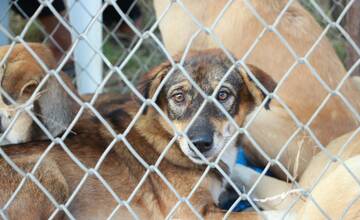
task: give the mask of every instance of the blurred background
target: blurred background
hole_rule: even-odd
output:
[[[135,83],[138,78],[139,74],[143,73],[159,63],[165,58],[163,52],[152,38],[147,38],[139,41],[139,35],[135,33],[134,28],[143,33],[154,25],[156,18],[151,0],[117,0],[117,7],[101,5],[104,14],[97,19],[101,24],[102,34],[101,45],[91,50],[101,50],[109,62],[115,66],[121,65],[121,71],[127,76],[129,80]],[[59,21],[59,15],[70,25],[75,25],[85,13],[91,16],[87,8],[91,1],[59,0],[52,1],[53,10],[37,8],[42,4],[34,4],[32,0],[0,0],[0,19],[1,23],[0,30],[0,45],[5,44],[11,42],[11,38],[21,35],[26,42],[43,42],[50,46],[60,64],[71,45],[71,33]],[[356,44],[360,46],[360,1],[356,0],[352,6],[348,7],[349,0],[301,0],[300,2],[311,12],[320,24],[324,27],[331,21],[341,20],[341,24]],[[341,60],[348,70],[360,57],[356,51],[336,27],[331,27],[327,34]],[[98,57],[98,62],[102,62],[101,72],[103,79],[108,74],[112,74],[105,87],[104,91],[126,91],[121,79],[104,61],[104,57]],[[94,55],[88,55],[88,60],[77,63],[79,69],[75,70],[74,60],[77,61],[72,54],[63,64],[62,69],[72,76],[78,71],[88,73],[96,67],[88,67],[87,62],[92,64],[98,55],[95,51]],[[154,33],[161,39],[159,31],[155,29]],[[360,75],[360,67],[353,73]],[[126,14],[126,21],[122,18]],[[100,82],[98,78],[92,80]],[[54,13],[55,8],[58,14]],[[78,57],[83,57],[81,53]]]

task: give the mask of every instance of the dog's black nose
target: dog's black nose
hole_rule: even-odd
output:
[[[212,135],[205,134],[200,136],[195,137],[191,140],[192,142],[198,150],[202,153],[209,151],[211,148],[213,143],[213,139]]]

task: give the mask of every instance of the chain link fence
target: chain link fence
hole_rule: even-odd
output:
[[[24,11],[17,0],[11,1],[1,0],[0,19],[0,34],[4,44],[8,39],[9,50],[0,62],[0,67],[5,63],[16,43],[22,44],[38,62],[47,74],[42,80],[32,96],[19,110],[12,123],[3,133],[0,138],[1,142],[5,141],[7,136],[16,120],[20,117],[20,112],[25,111],[41,129],[51,142],[29,173],[16,165],[1,147],[0,155],[23,179],[6,203],[0,209],[0,216],[7,220],[7,211],[28,179],[36,184],[54,206],[55,210],[49,218],[53,220],[58,212],[63,211],[69,219],[75,219],[69,207],[85,183],[86,178],[91,175],[95,176],[119,204],[107,219],[111,219],[118,209],[125,206],[136,220],[140,217],[130,206],[133,197],[151,172],[155,172],[179,200],[166,217],[171,218],[176,209],[183,203],[187,204],[199,219],[203,218],[191,203],[190,199],[211,169],[217,169],[232,186],[236,188],[233,182],[219,164],[220,159],[226,148],[224,148],[215,162],[207,161],[208,167],[188,196],[182,197],[159,169],[159,164],[178,137],[186,131],[201,113],[207,102],[214,102],[237,129],[237,134],[245,134],[255,147],[269,162],[261,173],[261,178],[264,177],[272,164],[278,165],[285,174],[287,179],[294,184],[295,189],[277,196],[276,199],[295,192],[305,196],[322,212],[324,219],[330,219],[325,210],[320,207],[311,195],[311,191],[322,178],[329,166],[324,169],[310,189],[303,189],[285,165],[280,162],[281,155],[299,132],[306,131],[311,139],[317,144],[318,148],[329,154],[329,158],[335,159],[346,167],[344,161],[337,155],[331,155],[312,130],[312,124],[332,96],[337,96],[351,113],[358,124],[360,117],[357,108],[350,99],[341,93],[341,87],[349,78],[358,74],[360,61],[359,34],[360,26],[356,31],[351,25],[359,16],[360,11],[349,13],[359,4],[359,0],[301,0],[301,4],[312,14],[324,29],[307,53],[298,55],[276,27],[295,0],[289,0],[272,23],[267,23],[253,5],[255,1],[243,0],[244,4],[264,28],[242,58],[235,60],[229,51],[214,33],[214,29],[221,20],[234,0],[227,1],[217,17],[210,25],[203,24],[181,0],[169,1],[165,9],[156,16],[152,1],[142,0],[134,0],[126,10],[122,9],[115,0],[102,1],[98,10],[93,13],[88,10],[86,1],[66,1],[66,9],[61,13],[55,8],[52,0],[41,0],[31,15]],[[158,28],[160,23],[175,4],[182,9],[197,27],[197,31],[192,33],[189,41],[184,49],[184,57],[188,54],[195,37],[204,32],[214,41],[217,47],[221,48],[233,63],[233,68],[241,66],[250,72],[246,64],[246,59],[266,32],[273,32],[294,58],[294,63],[279,81],[278,88],[272,93],[267,93],[282,106],[294,121],[297,128],[281,148],[279,155],[273,159],[262,148],[252,136],[248,129],[257,116],[257,110],[245,127],[239,127],[212,95],[208,97],[184,131],[177,131],[160,156],[155,164],[148,164],[132,147],[125,138],[147,104],[153,106],[169,125],[173,124],[156,104],[154,99],[146,100],[136,88],[140,76],[166,59],[173,63],[172,71],[179,69],[191,82],[194,87],[201,92],[200,88],[191,78],[181,63],[176,63],[168,49],[162,42],[162,37]],[[55,77],[69,95],[81,107],[74,119],[64,133],[59,137],[54,137],[33,112],[32,103],[49,77]],[[64,204],[60,204],[34,175],[48,153],[56,144],[61,146],[67,154],[85,173],[79,184]],[[117,141],[122,141],[146,169],[144,176],[128,199],[124,199],[119,197],[98,171],[107,154]],[[300,63],[305,63],[316,80],[320,82],[327,94],[305,122],[297,116],[277,92],[295,66]],[[86,167],[72,152],[64,142],[86,109],[92,112],[114,139],[94,167]],[[94,106],[97,98],[106,92],[131,93],[143,102],[138,113],[125,131],[119,135],[106,121]],[[329,86],[316,71],[308,60],[308,58],[320,42],[323,36],[328,36],[339,57],[348,71],[336,86]],[[95,84],[94,93],[90,101],[84,101],[71,91],[59,74],[63,69],[74,79],[74,84],[81,79],[77,76],[80,72],[94,78],[93,74],[100,76],[100,80],[93,79]],[[50,70],[28,44],[29,41],[37,41],[52,45],[59,54],[56,68]],[[237,194],[241,195],[230,208],[226,216],[243,200],[248,200],[254,210],[262,212],[256,203],[272,198],[257,199],[251,195],[259,181],[246,193],[236,190]],[[77,30],[71,20],[71,12],[81,6],[90,17],[83,30]],[[38,19],[45,6],[58,22],[50,33]],[[65,49],[53,36],[60,27],[72,34],[72,44]],[[79,62],[75,52],[82,41],[93,55],[86,62]],[[99,47],[93,45],[93,39],[88,35],[96,24],[101,23],[102,37]],[[112,5],[117,18],[111,24],[105,25],[102,17],[105,10]],[[100,72],[93,73],[86,67],[98,58],[103,66]],[[130,14],[136,8],[141,11],[141,23]],[[0,93],[12,103],[17,104],[2,87]],[[344,149],[359,132],[359,125],[343,147]],[[296,202],[294,201],[285,213],[289,212]],[[266,90],[258,81],[254,79],[265,92]],[[360,183],[356,174],[351,175]]]

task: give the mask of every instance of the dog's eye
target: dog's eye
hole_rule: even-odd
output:
[[[228,91],[223,89],[224,90],[220,90],[217,95],[217,99],[220,101],[222,101],[222,102],[227,100],[229,98],[230,94]]]
[[[174,102],[179,104],[180,103],[184,102],[185,100],[185,95],[181,92],[179,92],[174,94],[173,93],[172,98]]]

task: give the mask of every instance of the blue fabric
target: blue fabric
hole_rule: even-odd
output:
[[[239,164],[241,164],[245,166],[249,167],[253,169],[259,173],[261,173],[263,170],[263,168],[258,167],[251,164],[249,162],[247,159],[244,151],[243,148],[240,148],[238,152],[237,159],[236,163]]]
[[[247,159],[244,151],[243,148],[240,148],[238,152],[237,159],[236,163],[238,164],[242,164],[243,165],[251,168],[257,172],[260,173],[263,171],[263,168],[258,167],[251,164],[249,162]],[[248,208],[251,207],[250,203],[248,201],[244,200],[240,201],[233,211],[238,212],[239,212]],[[233,204],[229,204],[230,206],[227,206],[230,208],[231,206]]]

